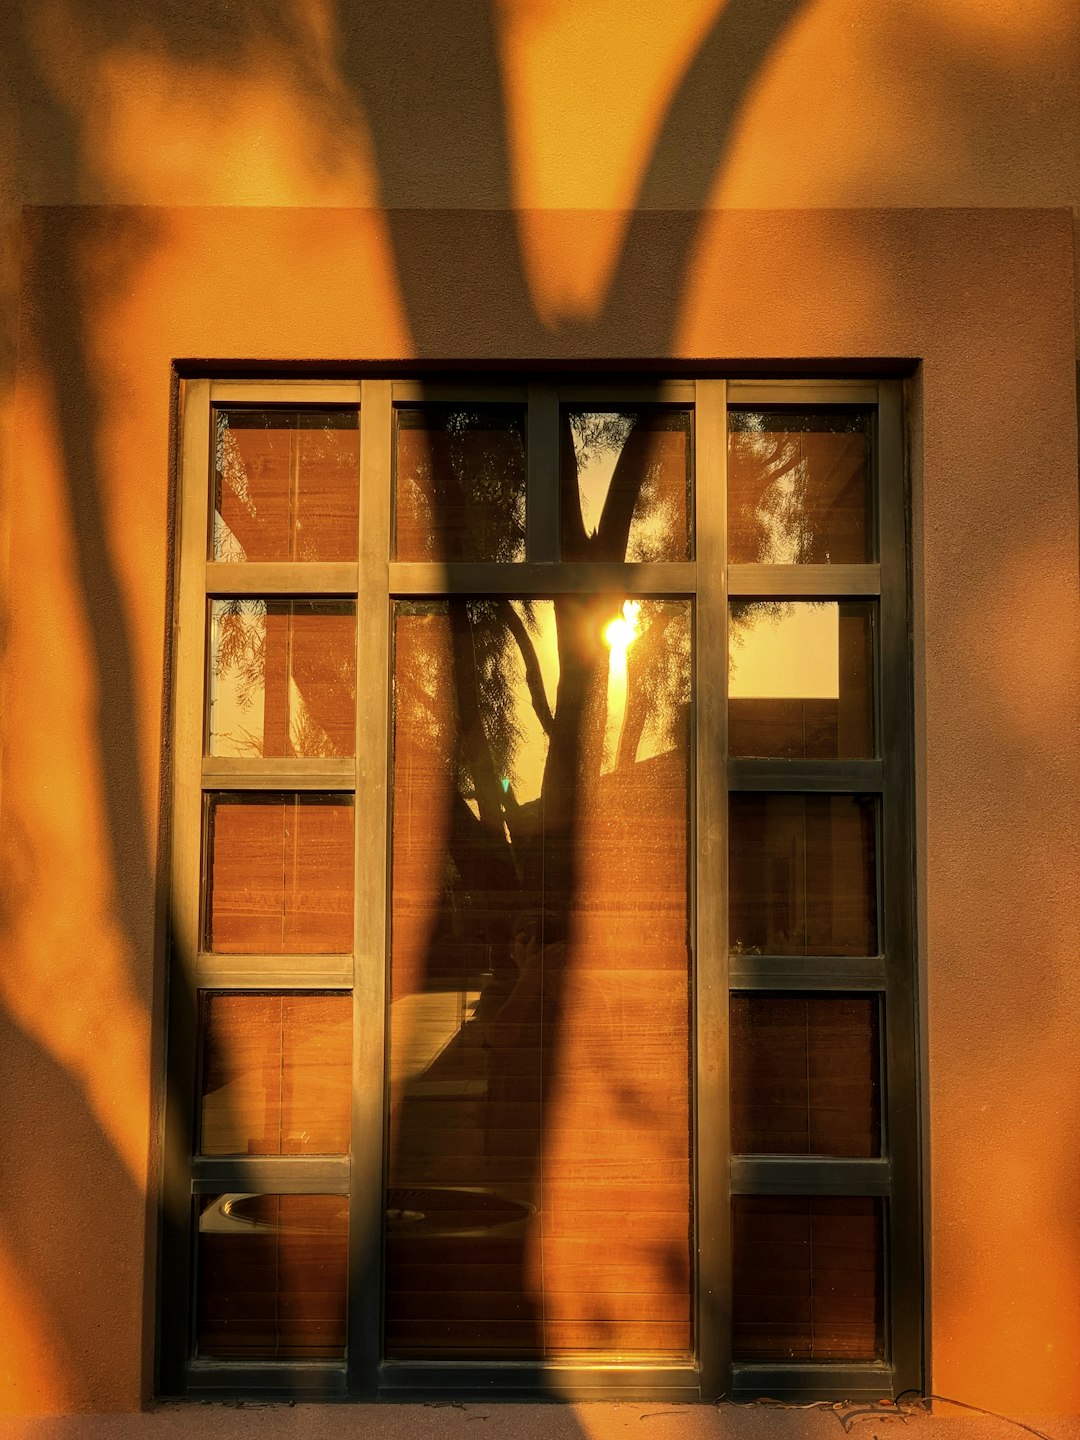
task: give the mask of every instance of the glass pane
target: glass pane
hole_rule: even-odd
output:
[[[207,949],[228,953],[350,953],[353,941],[353,807],[350,799],[312,794],[217,794],[209,798],[208,841]]]
[[[874,559],[871,517],[871,411],[831,409],[811,411],[777,410],[729,410],[728,477],[729,560],[733,563],[791,564],[860,563]]]
[[[871,1197],[736,1196],[733,1201],[733,1359],[744,1362],[778,1362],[874,1361],[884,1356],[882,1202]]]
[[[396,557],[408,561],[451,560],[516,561],[525,559],[526,465],[524,406],[427,405],[396,410]]]
[[[691,411],[656,406],[611,410],[569,410],[563,411],[561,507],[563,557],[570,560],[633,561],[681,561],[692,557],[692,444]]]
[[[346,561],[358,558],[359,423],[357,410],[304,410],[282,409],[215,409],[215,451],[213,559],[221,561]]]
[[[868,758],[874,755],[873,605],[869,602],[753,600],[731,602],[729,634],[729,751],[732,756],[775,758]]]
[[[354,755],[356,621],[355,602],[293,601],[236,598],[211,601],[211,644],[209,690],[209,753],[213,756],[264,757],[337,757]]]
[[[396,1357],[687,1356],[692,1352],[690,1261],[690,1164],[688,913],[688,714],[691,668],[689,605],[682,603],[567,597],[552,601],[483,600],[397,606],[396,632],[390,1068],[391,1098],[386,1305],[388,1354]]]
[[[201,1153],[263,1155],[346,1153],[349,1148],[351,1081],[352,998],[344,994],[202,994]]]
[[[732,1144],[733,1152],[868,1157],[880,1154],[879,1033],[877,996],[785,996],[746,994],[731,998],[731,1076]]]
[[[741,793],[730,796],[729,877],[730,881],[729,922],[731,952],[761,954],[870,955],[877,954],[875,801],[870,797],[847,795]]]
[[[348,1199],[344,1195],[231,1193],[197,1198],[198,1229],[196,1342],[198,1355],[239,1359],[341,1358],[345,1353],[348,1262]]]

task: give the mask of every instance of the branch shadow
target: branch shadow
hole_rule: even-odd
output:
[[[377,18],[342,20],[341,76],[364,109],[373,137],[402,294],[418,356],[423,360],[487,351],[486,333],[470,307],[470,296],[495,290],[524,356],[563,360],[568,352],[614,358],[627,348],[661,358],[669,352],[702,206],[753,76],[801,6],[801,0],[730,0],[678,86],[645,174],[608,296],[596,322],[551,333],[538,318],[525,275],[516,219],[494,4],[484,0],[449,0],[431,8],[421,25],[406,7],[383,7]],[[139,701],[132,636],[105,515],[106,478],[99,455],[105,407],[91,359],[96,277],[84,271],[88,221],[58,210],[38,215],[30,227],[25,283],[33,339],[51,387],[75,551],[100,696],[95,728],[116,913],[131,963],[130,990],[146,1007],[155,1035],[163,1020],[161,1002],[144,960],[160,951],[164,887],[161,848],[155,860],[145,815],[145,782],[132,722]],[[63,1235],[84,1235],[99,1207],[88,1205],[83,1185],[69,1183],[57,1211],[20,1235],[19,1258],[62,1338],[72,1379],[89,1405],[103,1383],[91,1373],[84,1318],[102,1287],[97,1269],[61,1263]],[[49,1100],[52,1132],[43,1154],[73,1153],[100,1193],[155,1210],[155,1196],[139,1196],[71,1077],[9,1022],[9,1051],[22,1077],[33,1076]],[[5,62],[14,87],[35,107],[49,143],[20,160],[31,171],[47,154],[53,193],[79,196],[89,180],[84,119],[55,98],[16,22]],[[169,5],[136,22],[128,7],[109,2],[82,9],[83,32],[101,52],[135,37],[150,39],[178,62],[219,57],[220,27]],[[232,38],[240,54],[256,39],[295,44],[296,32],[282,10],[241,6]],[[675,168],[684,175],[689,154],[692,198],[663,222],[659,247],[654,215],[670,205]],[[10,1192],[35,1210],[28,1185],[59,1186],[59,1178],[28,1162],[26,1184]],[[126,237],[113,282],[134,264],[148,238],[136,231]],[[169,1069],[167,1086],[186,1098],[193,1079]],[[572,841],[566,906],[574,904]],[[146,1304],[154,1291],[152,1264],[146,1268]],[[322,82],[308,73],[313,95]]]

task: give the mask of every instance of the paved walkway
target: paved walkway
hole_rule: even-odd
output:
[[[1032,1432],[1049,1440],[1080,1440],[1080,1415],[1006,1419],[937,1404],[932,1415],[920,1410],[848,1405],[800,1409],[765,1405],[733,1406],[606,1403],[563,1405],[442,1402],[419,1404],[192,1403],[163,1405],[139,1414],[19,1418],[0,1417],[1,1440],[846,1440],[1004,1440],[1032,1440]]]

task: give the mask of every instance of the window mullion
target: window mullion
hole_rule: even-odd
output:
[[[696,1348],[701,1368],[702,1395],[719,1396],[728,1389],[731,1351],[731,1252],[728,1160],[730,1123],[728,1100],[728,987],[726,781],[725,766],[727,719],[728,617],[726,587],[726,386],[722,380],[697,382],[695,425],[695,523],[698,587],[694,632],[696,725],[695,1021],[696,1025],[695,1154],[698,1267]]]
[[[914,950],[912,835],[914,803],[912,792],[913,747],[906,494],[900,381],[881,383],[878,416],[878,495],[882,586],[880,651],[881,738],[886,790],[882,819],[882,930],[887,982],[885,1039],[887,1082],[884,1140],[893,1164],[888,1260],[892,1313],[891,1354],[897,1391],[922,1384],[922,1238],[920,1222],[918,1092]]]
[[[356,785],[363,802],[356,806],[355,832],[353,1109],[352,1148],[354,1163],[350,1205],[349,1388],[356,1395],[376,1392],[380,1353],[381,1271],[384,1109],[385,985],[387,930],[389,647],[389,605],[387,595],[387,563],[390,550],[393,419],[390,381],[363,381],[361,412],[361,474],[356,689]]]
[[[190,1152],[194,1137],[192,1103],[196,1057],[196,975],[201,919],[202,792],[200,770],[203,745],[206,627],[205,576],[208,550],[211,440],[210,381],[189,379],[183,387],[180,469],[178,572],[174,626],[176,681],[173,732],[170,941],[169,1074],[166,1078],[166,1133],[162,1213],[164,1260],[162,1277],[160,1385],[167,1393],[181,1393],[184,1389],[192,1301]],[[182,1076],[184,1083],[169,1082],[171,1076]]]

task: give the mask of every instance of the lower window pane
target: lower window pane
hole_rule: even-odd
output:
[[[386,1346],[391,1358],[689,1357],[692,1343],[687,841],[690,614],[684,603],[587,601],[575,596],[555,601],[482,601],[399,607],[396,621],[390,1143],[386,1280]]]
[[[202,1154],[342,1154],[349,1150],[352,998],[346,994],[203,994],[201,1010],[202,1055],[201,1148]]]
[[[876,801],[871,797],[840,794],[737,793],[730,796],[729,874],[730,878],[730,940],[733,953],[784,955],[874,955],[877,950],[876,886]]]
[[[738,1362],[866,1362],[881,1359],[884,1355],[882,1201],[872,1197],[738,1196],[733,1199],[734,1282],[733,1287],[733,1358]]]
[[[870,1157],[880,1152],[879,1020],[877,996],[785,996],[744,994],[731,997],[731,1078],[732,1146],[733,1152]]]
[[[198,1197],[197,1354],[209,1357],[245,1359],[340,1358],[345,1353],[348,1258],[348,1199],[338,1195],[261,1194],[235,1193]]]

